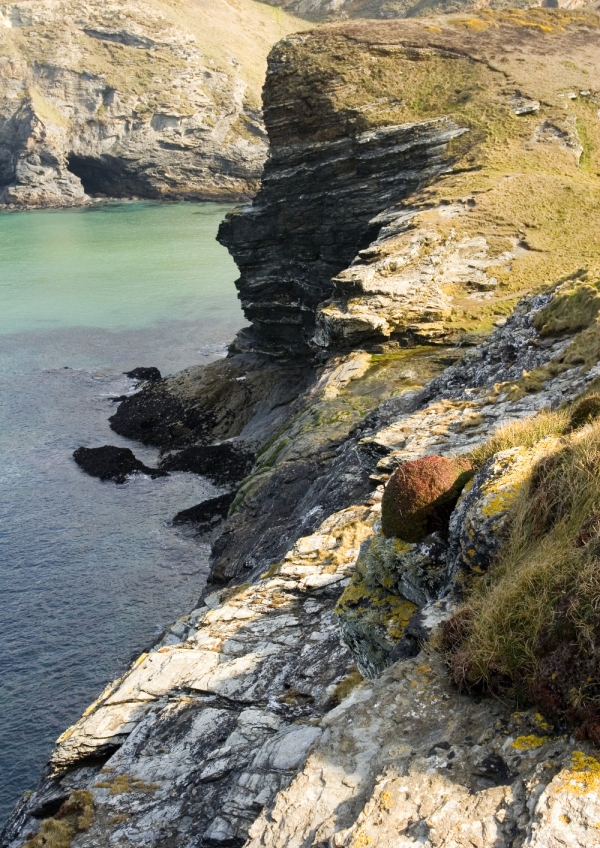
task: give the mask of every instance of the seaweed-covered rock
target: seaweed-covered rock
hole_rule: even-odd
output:
[[[242,444],[230,442],[223,443],[205,446],[197,445],[170,454],[163,459],[160,464],[161,469],[168,471],[173,470],[192,472],[206,477],[217,484],[239,483],[250,471],[254,462],[255,452]]]
[[[407,542],[419,542],[430,533],[436,531],[444,533],[447,528],[450,514],[471,474],[472,466],[468,460],[431,455],[404,463],[393,473],[385,489],[382,502],[382,529],[385,536],[399,538]]]
[[[139,381],[148,382],[155,382],[161,380],[162,378],[161,374],[158,368],[154,367],[137,367],[125,373],[126,376]]]
[[[192,524],[200,532],[205,532],[214,528],[222,519],[226,517],[230,506],[234,499],[236,493],[227,493],[222,495],[206,500],[194,506],[181,511],[176,514],[173,520],[174,525],[187,524]]]
[[[111,480],[120,484],[124,483],[129,475],[136,473],[144,473],[149,475],[153,478],[167,476],[167,471],[149,467],[136,458],[133,452],[128,448],[124,448],[108,445],[96,448],[78,447],[73,454],[74,460],[85,472],[102,480]]]

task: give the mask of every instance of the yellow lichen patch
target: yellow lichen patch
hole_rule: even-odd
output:
[[[573,764],[571,769],[567,770],[563,777],[563,788],[567,791],[573,792],[577,794],[586,794],[593,791],[600,792],[600,763],[595,757],[587,755],[580,751],[574,751],[572,755],[572,760]]]
[[[397,594],[390,593],[383,587],[369,587],[364,575],[357,571],[339,599],[334,612],[343,619],[351,620],[355,623],[362,622],[365,628],[374,627],[383,627],[392,643],[399,641],[412,615],[417,609],[416,605]]]
[[[528,751],[537,749],[546,743],[550,738],[546,736],[537,736],[533,734],[517,737],[511,744],[512,747],[520,751]]]
[[[350,844],[354,848],[366,848],[374,844],[373,838],[369,836],[360,828],[355,837]]]
[[[379,800],[379,809],[382,811],[387,812],[393,807],[392,797],[388,790],[384,790],[381,794]]]
[[[482,495],[481,514],[486,518],[491,518],[498,515],[507,513],[512,506],[516,503],[524,484],[528,481],[535,463],[541,458],[549,456],[561,447],[561,441],[555,437],[549,437],[538,442],[534,447],[528,448],[521,446],[509,449],[505,452],[499,453],[493,464],[493,474],[481,485]]]
[[[551,730],[551,726],[539,712],[535,712],[533,716],[534,719],[537,723],[541,729],[546,731]]]

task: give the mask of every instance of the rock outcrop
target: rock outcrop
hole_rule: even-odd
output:
[[[246,583],[213,592],[195,611],[179,620],[153,649],[139,658],[58,741],[46,780],[13,816],[3,843],[15,848],[73,793],[84,789],[93,795],[94,818],[88,829],[75,835],[74,846],[130,843],[155,847],[173,841],[180,845],[395,845],[400,832],[406,844],[506,846],[561,844],[568,823],[570,845],[600,845],[594,826],[598,812],[597,776],[600,766],[591,747],[555,728],[533,710],[518,712],[499,702],[458,694],[439,659],[425,654],[394,663],[393,645],[402,645],[407,622],[419,606],[423,625],[448,617],[442,597],[455,568],[432,589],[441,600],[407,599],[388,581],[387,603],[369,580],[384,582],[378,528],[381,492],[376,480],[399,461],[434,451],[440,455],[470,451],[485,439],[494,424],[526,416],[577,395],[599,377],[600,365],[575,364],[552,377],[552,367],[585,330],[554,339],[552,345],[541,347],[533,318],[552,298],[551,293],[522,303],[505,327],[426,387],[386,402],[347,443],[328,474],[311,491],[314,514],[330,513],[310,534],[298,537],[298,524],[287,531],[296,539],[282,558]],[[515,397],[512,388],[532,366],[548,369],[548,378],[538,391]],[[343,477],[354,477],[354,504],[331,513],[331,488]],[[362,587],[363,608],[356,604],[355,564],[374,545]],[[513,341],[519,349],[500,391],[497,386],[504,348]],[[431,593],[425,568],[403,570],[411,585]],[[374,478],[375,488],[360,501],[359,467]],[[461,527],[455,519],[445,548],[454,552]],[[409,551],[395,550],[397,574]],[[482,416],[465,427],[474,403]],[[488,527],[477,528],[484,544]]]
[[[537,11],[395,24],[333,27],[285,40],[271,55],[265,112],[273,148],[263,187],[251,207],[234,214],[221,232],[241,263],[240,293],[253,325],[222,362],[150,384],[119,408],[113,427],[176,453],[219,442],[257,452],[255,464],[239,488],[213,555],[213,586],[197,608],[179,620],[60,737],[38,789],[17,807],[0,842],[18,848],[43,825],[48,832],[85,791],[91,795],[84,827],[71,835],[73,848],[115,845],[251,848],[405,846],[503,848],[599,845],[599,761],[593,745],[535,710],[458,691],[430,635],[453,615],[467,587],[489,568],[512,518],[508,512],[556,430],[506,448],[489,440],[496,426],[525,420],[597,392],[600,381],[598,182],[599,23],[596,14]],[[380,529],[383,486],[399,466],[428,455],[469,458],[479,469],[444,524],[416,541],[384,536]],[[430,308],[434,296],[446,304],[440,313]]]
[[[522,293],[572,272],[593,256],[596,176],[588,164],[587,133],[596,138],[598,98],[592,82],[598,76],[597,31],[591,14],[528,12],[483,13],[479,18],[439,18],[427,25],[414,22],[353,23],[289,37],[271,51],[264,117],[271,146],[262,185],[252,204],[230,215],[221,228],[220,240],[229,247],[242,273],[237,288],[251,328],[240,333],[235,348],[284,355],[341,349],[394,339],[402,343],[462,344],[509,313]],[[578,220],[576,237],[564,241],[557,223],[563,216]],[[580,64],[563,58],[578,55]]]
[[[0,205],[27,207],[77,205],[94,196],[203,200],[238,200],[252,194],[258,186],[266,150],[260,105],[260,91],[267,52],[273,42],[302,23],[253,1],[199,3],[140,3],[135,0],[114,4],[84,0],[70,4],[59,0],[26,0],[0,5]]]

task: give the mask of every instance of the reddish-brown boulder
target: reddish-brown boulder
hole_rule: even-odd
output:
[[[407,542],[418,542],[434,531],[446,533],[450,514],[464,486],[473,474],[472,466],[468,460],[432,455],[404,463],[395,470],[387,483],[382,500],[382,529],[385,536],[399,538]]]

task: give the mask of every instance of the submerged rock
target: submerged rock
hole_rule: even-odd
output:
[[[162,379],[159,369],[155,367],[137,367],[128,372],[125,372],[125,376],[142,382],[154,382]]]
[[[194,506],[181,511],[176,514],[173,519],[173,524],[177,525],[182,524],[193,524],[199,532],[205,532],[214,528],[222,519],[226,517],[230,507],[235,497],[235,493],[228,493],[204,501]]]
[[[149,474],[152,478],[167,476],[167,472],[163,470],[149,467],[136,458],[132,451],[128,448],[106,445],[96,448],[78,447],[73,454],[74,460],[85,472],[102,480],[112,480],[116,483],[121,484],[125,482],[128,476],[135,473]]]

